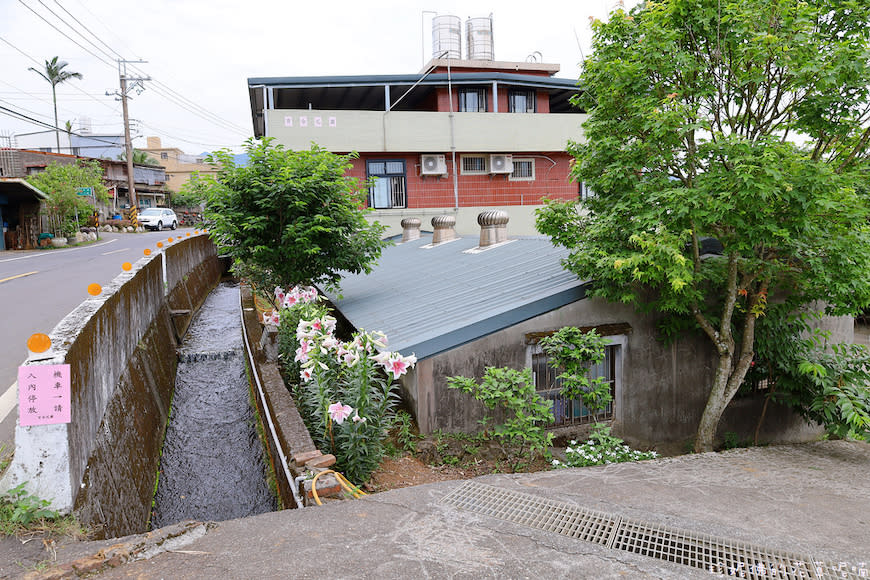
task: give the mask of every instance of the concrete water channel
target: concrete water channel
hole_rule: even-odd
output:
[[[255,414],[252,407],[245,363],[245,354],[239,309],[239,285],[231,282],[223,282],[211,292],[193,321],[178,351],[178,364],[172,405],[163,445],[151,523],[152,530],[187,519],[206,521],[222,521],[277,510],[276,499],[269,489],[263,447],[257,435]]]

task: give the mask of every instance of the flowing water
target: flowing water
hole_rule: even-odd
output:
[[[151,525],[155,529],[183,520],[219,521],[248,516],[275,510],[276,502],[268,487],[262,446],[256,434],[255,416],[250,404],[239,309],[239,285],[223,283],[212,292],[196,316],[179,351],[179,360],[171,413],[165,436]]]

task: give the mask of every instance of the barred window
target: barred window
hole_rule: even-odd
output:
[[[533,181],[535,178],[535,172],[534,170],[535,166],[534,159],[517,158],[513,157],[513,167],[514,169],[510,176],[510,180],[527,181]]]
[[[482,88],[459,88],[459,112],[486,112],[486,90]]]
[[[367,176],[372,182],[369,193],[368,203],[370,207],[377,209],[407,208],[406,185],[406,169],[404,160],[368,160],[367,165]]]
[[[614,344],[605,346],[605,357],[602,362],[592,367],[589,372],[589,378],[604,377],[605,381],[610,384],[612,400],[604,410],[596,414],[584,406],[581,399],[570,399],[561,394],[562,383],[557,377],[561,372],[550,366],[548,357],[537,346],[532,355],[532,367],[536,390],[542,398],[553,401],[552,411],[553,417],[549,427],[555,427],[573,424],[591,423],[604,420],[612,419],[614,415],[614,404],[616,392],[616,362],[620,345]]]
[[[485,174],[487,171],[486,157],[481,155],[461,155],[461,174]]]

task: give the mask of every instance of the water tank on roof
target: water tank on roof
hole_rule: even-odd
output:
[[[458,16],[448,15],[440,15],[433,17],[432,24],[433,58],[440,58],[461,59],[461,20]]]
[[[488,17],[469,18],[466,22],[466,42],[467,58],[470,60],[494,60],[493,35],[492,14]]]

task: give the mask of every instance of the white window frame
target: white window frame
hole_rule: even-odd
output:
[[[481,155],[471,154],[460,155],[460,175],[488,175],[488,168],[487,155],[479,154]],[[465,165],[465,159],[469,159],[472,158],[478,158],[483,160],[482,169],[480,170],[466,170]]]
[[[514,157],[512,158],[514,170],[509,176],[509,181],[534,181],[536,177],[535,159],[530,157]],[[530,163],[531,169],[531,176],[515,176],[519,164],[523,164],[524,163]]]

